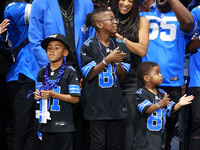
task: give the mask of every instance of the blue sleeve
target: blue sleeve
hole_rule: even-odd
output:
[[[137,108],[139,111],[143,116],[149,116],[146,114],[146,110],[152,105],[152,103],[149,98],[147,94],[145,94],[145,91],[141,88],[139,89],[138,89],[134,96],[134,101],[137,107]]]
[[[29,23],[29,19],[31,10],[31,4],[30,4],[23,2],[12,2],[14,3],[10,3],[6,6],[4,14],[5,19],[10,19],[11,24],[13,24],[17,23],[17,26],[22,26]],[[16,11],[17,10],[19,11]]]
[[[81,96],[81,92],[79,84],[79,81],[77,76],[75,72],[75,71],[72,70],[69,74],[68,82],[68,86],[69,94],[72,96],[76,96],[80,97]]]
[[[197,24],[199,23],[196,18],[196,15],[198,16],[198,14],[194,15],[192,12],[191,12],[193,16],[194,20],[194,24],[192,30],[191,28],[190,32],[185,32],[181,29],[182,34],[184,35],[182,36],[188,36],[191,40],[192,35],[193,36],[197,29]],[[200,11],[199,12],[200,14]]]
[[[197,31],[195,32],[200,33],[200,5],[196,7],[191,11],[191,12],[194,18],[194,21],[197,22]]]
[[[82,64],[81,72],[86,79],[88,79],[91,74],[93,70],[93,69],[97,64],[94,59],[93,52],[93,51],[90,47],[89,45],[91,44],[89,43],[93,41],[89,39],[90,40],[87,40],[81,48],[81,66]]]
[[[46,52],[41,46],[41,41],[45,38],[44,31],[45,30],[44,25],[44,19],[45,7],[42,5],[45,5],[45,3],[41,3],[44,1],[34,0],[32,4],[31,16],[30,17],[29,33],[28,33],[31,49],[34,56],[40,68],[41,68],[46,65],[49,61],[47,57]]]
[[[172,116],[174,110],[175,102],[171,101],[171,104],[169,105],[167,105],[166,116],[168,117]]]

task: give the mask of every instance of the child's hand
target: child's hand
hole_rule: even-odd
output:
[[[48,99],[48,98],[52,97],[52,90],[46,91],[42,90],[41,92],[42,94],[41,95],[43,99]]]
[[[126,54],[126,53],[121,52],[119,49],[119,47],[118,47],[112,51],[105,59],[106,62],[108,63],[112,62],[115,63],[120,62],[125,58]]]
[[[115,63],[119,63],[123,61],[123,60],[126,56],[126,53],[123,53],[123,51],[117,51],[116,54],[117,52],[116,56],[117,60],[116,59]]]
[[[165,95],[163,99],[159,102],[160,107],[167,106],[165,105],[170,105],[171,101],[170,103],[170,99],[169,96],[166,92]]]
[[[179,101],[180,106],[182,106],[187,105],[193,103],[191,102],[194,98],[194,96],[193,95],[187,96],[186,95],[186,94],[182,96]]]
[[[35,93],[34,98],[37,100],[41,99],[40,93],[39,90],[36,90]]]

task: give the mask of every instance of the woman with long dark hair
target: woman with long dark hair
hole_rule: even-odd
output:
[[[129,150],[131,146],[132,139],[134,135],[134,124],[135,120],[136,108],[135,104],[133,102],[133,96],[136,91],[141,85],[137,78],[136,71],[139,65],[142,61],[142,57],[146,56],[148,46],[149,38],[149,23],[147,19],[139,15],[139,4],[140,6],[139,0],[112,0],[111,3],[111,9],[114,13],[116,18],[119,18],[118,31],[115,35],[118,39],[124,41],[129,50],[131,58],[131,68],[126,79],[120,84],[124,98],[126,102],[128,109],[128,118],[124,120],[124,127],[122,140],[124,140],[122,149],[125,150]]]

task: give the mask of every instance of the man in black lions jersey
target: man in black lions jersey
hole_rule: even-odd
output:
[[[64,36],[60,34],[54,34],[47,38],[42,41],[41,46],[46,50],[48,59],[51,61],[39,71],[37,81],[42,85],[39,90],[35,90],[35,99],[43,99],[40,104],[40,110],[38,115],[41,123],[39,125],[38,129],[42,134],[42,150],[73,150],[73,145],[72,132],[75,131],[73,123],[72,104],[79,103],[80,92],[79,81],[77,76],[73,68],[68,65],[66,61],[64,61],[64,57],[68,55],[69,51],[69,47],[66,42],[66,40]],[[44,104],[47,100],[47,105]]]

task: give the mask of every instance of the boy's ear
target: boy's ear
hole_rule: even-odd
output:
[[[147,82],[149,81],[150,77],[147,75],[144,76],[144,81]]]
[[[67,56],[69,52],[66,48],[63,53],[63,56]]]
[[[98,28],[100,29],[103,28],[103,23],[101,22],[96,22],[97,29]]]

